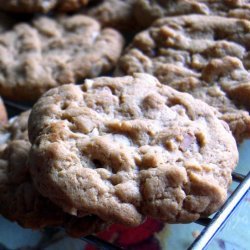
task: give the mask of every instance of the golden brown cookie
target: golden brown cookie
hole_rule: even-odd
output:
[[[223,16],[234,17],[246,19],[250,20],[250,2],[247,0],[221,0],[217,1],[211,0],[136,0],[134,7],[134,14],[136,18],[138,23],[143,27],[149,27],[153,22],[159,18],[171,16],[191,14],[214,15]]]
[[[29,151],[31,146],[29,142],[26,138],[27,132],[27,126],[29,111],[22,114],[13,121],[5,132],[5,136],[2,132],[0,136],[1,141],[0,150],[0,214],[13,221],[17,222],[22,226],[26,228],[39,229],[50,226],[57,226],[65,227],[66,231],[72,236],[77,237],[103,230],[109,223],[104,222],[96,216],[91,215],[87,215],[80,217],[72,216],[63,212],[62,210],[45,198],[40,195],[34,187],[29,173],[28,158]],[[26,127],[25,131],[21,131],[17,126],[19,123],[22,128]],[[15,131],[17,129],[20,131]]]
[[[140,30],[140,26],[136,23],[136,21],[134,13],[134,7],[136,0],[103,0],[105,1],[98,2],[98,4],[86,10],[86,14],[91,16],[96,19],[105,27],[113,27],[119,29],[117,30],[136,32],[134,31]]]
[[[148,29],[136,35],[124,54],[119,61],[116,75],[125,75],[132,74],[136,72],[149,73],[157,77],[159,81],[180,91],[187,92],[215,107],[220,112],[219,117],[224,120],[227,121],[237,141],[240,142],[245,138],[250,136],[250,119],[249,112],[250,102],[248,97],[250,94],[250,54],[249,50],[250,38],[250,22],[245,20],[215,16],[189,15],[183,16],[164,18],[157,21]]]
[[[231,182],[231,173],[237,163],[238,155],[236,144],[226,123],[216,118],[216,110],[200,100],[195,99],[189,94],[179,92],[167,86],[160,84],[157,79],[147,74],[133,74],[135,75],[120,78],[102,77],[85,81],[83,85],[65,85],[51,90],[41,97],[32,109],[29,121],[29,137],[33,145],[30,154],[31,173],[35,184],[39,191],[69,213],[76,215],[84,211],[96,215],[104,220],[112,220],[118,223],[134,226],[142,223],[143,216],[150,216],[171,223],[196,221],[200,216],[207,216],[217,210],[226,199],[228,186]]]
[[[23,13],[46,13],[52,10],[56,10],[64,12],[68,12],[75,11],[86,5],[88,2],[88,0],[7,0],[9,1],[0,0],[0,8],[3,10],[12,12]]]
[[[59,0],[58,2],[57,0],[57,5],[56,10],[60,11],[61,12],[69,12],[76,11],[83,7],[83,6],[88,5],[86,4],[90,1],[88,0]]]
[[[114,67],[120,55],[123,45],[123,38],[117,31],[108,28],[102,29],[99,23],[92,18],[82,15],[75,15],[71,16],[62,16],[55,19],[47,17],[40,17],[36,18],[30,23],[20,23],[14,26],[13,29],[0,34],[0,94],[13,100],[35,100],[44,92],[53,87],[64,84],[73,82],[77,82],[87,77],[93,77],[109,71]]]

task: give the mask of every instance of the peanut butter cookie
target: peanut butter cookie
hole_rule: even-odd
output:
[[[221,0],[217,1],[211,0],[136,0],[134,7],[134,14],[136,18],[138,23],[143,27],[149,27],[156,19],[164,17],[180,15],[192,14],[213,15],[233,17],[241,18],[250,20],[250,4],[249,0]]]
[[[119,32],[109,28],[102,29],[99,23],[92,18],[82,15],[74,15],[72,16],[62,16],[55,19],[44,17],[35,18],[31,23],[20,23],[14,26],[12,30],[0,34],[0,94],[13,100],[27,100],[31,101],[36,100],[39,96],[50,88],[67,83],[76,82],[87,77],[92,77],[97,76],[112,69],[116,63],[122,50],[123,44],[123,39]]]
[[[250,136],[250,117],[248,111],[250,107],[250,75],[249,71],[250,67],[250,54],[249,50],[250,38],[250,22],[245,20],[215,16],[189,15],[174,17],[164,18],[157,21],[148,29],[136,35],[134,39],[118,63],[116,75],[129,75],[136,72],[149,73],[157,77],[161,83],[171,86],[180,91],[188,92],[195,97],[200,99],[215,107],[220,112],[219,117],[224,120],[227,121],[237,141],[240,142],[245,138]]]
[[[134,13],[134,7],[136,0],[104,0],[106,1],[102,1],[96,5],[86,10],[86,13],[91,16],[98,20],[104,27],[113,27],[119,29],[117,30],[128,31],[133,32],[141,29],[141,24],[140,27],[136,21]]]
[[[7,0],[9,1],[0,0],[0,8],[3,10],[12,12],[23,13],[46,13],[52,10],[56,10],[66,12],[75,11],[86,5],[88,2],[88,0]]]
[[[72,215],[77,215],[83,211],[96,215],[105,221],[112,220],[116,222],[132,226],[140,224],[145,216],[153,217],[171,223],[196,221],[200,216],[207,216],[217,210],[223,203],[227,196],[227,189],[231,181],[231,173],[237,163],[238,155],[236,144],[226,123],[216,118],[216,110],[200,100],[195,99],[189,94],[179,92],[170,87],[160,84],[156,78],[147,74],[137,74],[121,78],[103,77],[85,81],[83,85],[66,85],[52,89],[42,96],[32,109],[29,121],[29,136],[33,145],[30,154],[31,173],[37,189],[45,196]]]
[[[96,216],[91,215],[87,215],[80,217],[72,216],[63,212],[62,210],[47,199],[43,197],[38,193],[33,184],[29,174],[28,157],[31,145],[27,139],[27,126],[29,111],[24,113],[23,113],[13,121],[5,132],[9,136],[0,135],[1,139],[5,138],[5,140],[0,140],[1,143],[0,148],[0,214],[13,221],[17,222],[22,226],[27,228],[38,229],[50,226],[60,226],[65,227],[66,231],[72,236],[77,237],[103,230],[109,224],[104,222]],[[21,130],[16,126],[20,123]]]

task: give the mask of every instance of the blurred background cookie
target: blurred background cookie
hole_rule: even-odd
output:
[[[231,0],[221,0],[217,1],[205,0],[158,0],[136,0],[134,7],[135,7],[134,12],[138,23],[143,27],[147,27],[153,23],[156,19],[164,17],[171,16],[190,14],[216,15],[223,16],[229,16],[241,18],[250,19],[250,5],[249,1],[243,0],[244,1],[238,0],[233,1]]]
[[[98,20],[104,27],[113,27],[123,31],[127,31],[134,32],[140,29],[140,28],[136,23],[136,21],[134,13],[134,7],[136,0],[104,0],[98,2],[93,6],[88,9],[86,9],[86,14],[91,16]]]
[[[250,119],[249,112],[250,102],[248,97],[250,94],[250,54],[249,50],[250,38],[250,22],[246,20],[215,16],[195,15],[186,15],[160,19],[153,24],[150,28],[136,35],[133,41],[128,47],[118,63],[116,75],[125,75],[132,74],[136,72],[142,72],[151,74],[155,76],[163,83],[181,91],[190,93],[197,98],[201,99],[221,112],[217,114],[228,123],[234,135],[238,142],[250,136]]]
[[[88,0],[57,0],[57,5],[56,10],[60,11],[61,12],[70,12],[78,10],[84,6],[90,1]]]
[[[46,13],[52,10],[56,10],[64,12],[75,11],[86,5],[88,2],[88,0],[10,0],[8,1],[0,0],[0,9],[11,12],[22,13]]]
[[[0,94],[12,100],[31,101],[36,100],[42,93],[51,88],[63,84],[80,81],[87,77],[94,77],[110,71],[115,65],[121,53],[123,46],[123,38],[118,31],[108,28],[102,29],[97,21],[90,17],[82,15],[74,15],[69,17],[65,16],[61,16],[56,18],[51,18],[43,16],[34,19],[29,23],[18,23],[10,30],[0,34]]]

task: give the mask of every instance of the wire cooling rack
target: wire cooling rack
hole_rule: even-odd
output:
[[[204,226],[204,228],[200,234],[189,247],[188,250],[200,250],[205,248],[209,243],[215,235],[218,230],[225,224],[236,207],[248,191],[250,188],[250,172],[245,176],[235,172],[233,174],[233,181],[239,184],[235,191],[230,195],[225,203],[217,213],[211,218],[203,218],[196,221],[197,224]],[[87,236],[87,237],[80,238],[84,241],[94,245],[100,249],[106,250],[110,249],[113,250],[124,249],[102,240],[97,237],[93,236]]]
[[[220,210],[215,213],[212,218],[203,218],[196,221],[197,224],[205,226],[199,235],[188,248],[188,250],[198,250],[205,249],[216,234],[225,224],[237,206],[243,198],[250,188],[250,171],[247,175],[243,175],[233,171],[232,177],[234,182],[238,184],[237,188],[234,191],[228,198],[224,205],[222,206]],[[89,235],[91,236],[82,237],[81,240],[94,246],[99,249],[104,250],[118,250],[122,248],[113,244],[103,240],[95,236]],[[18,113],[27,110],[29,107],[29,105],[21,105],[5,100],[5,103],[11,113]],[[0,245],[0,250],[2,249]],[[7,250],[6,248],[3,249]]]

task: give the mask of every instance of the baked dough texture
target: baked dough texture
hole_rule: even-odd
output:
[[[217,210],[223,203],[227,196],[227,189],[231,181],[231,173],[237,163],[238,155],[236,144],[226,123],[217,118],[215,109],[185,93],[179,92],[170,87],[160,84],[156,78],[147,74],[136,74],[120,78],[102,77],[85,81],[83,85],[66,85],[52,89],[42,96],[32,109],[29,121],[29,136],[32,146],[30,153],[31,172],[35,184],[40,193],[50,199],[70,214],[77,215],[83,211],[97,216],[106,221],[111,220],[115,222],[133,226],[140,224],[145,216],[153,217],[171,223],[183,223],[197,220],[201,216],[207,216]]]
[[[215,16],[188,15],[184,16],[171,17],[158,20],[148,29],[136,35],[122,57],[120,58],[116,72],[116,75],[128,75],[138,72],[151,74],[158,78],[161,83],[168,85],[180,91],[187,92],[213,106],[220,112],[219,117],[227,122],[237,141],[240,142],[245,138],[250,137],[250,117],[249,115],[250,101],[249,97],[250,93],[250,54],[249,50],[250,40],[250,22],[245,20]]]
[[[91,16],[96,19],[101,23],[103,27],[113,27],[119,30],[125,31],[128,32],[134,32],[141,29],[142,28],[136,21],[135,15],[134,12],[134,8],[136,1],[137,0],[105,0],[90,8],[86,9],[86,14]]]
[[[82,15],[75,15],[71,16],[58,16],[57,18],[41,17],[36,18],[30,23],[18,23],[10,30],[0,34],[0,94],[13,100],[19,100],[23,101],[27,100],[32,101],[36,100],[40,95],[50,88],[60,85],[73,82],[77,82],[87,77],[94,77],[111,70],[115,65],[121,53],[123,46],[123,39],[120,33],[110,28],[102,29],[99,23],[92,18]]]
[[[68,12],[75,11],[86,5],[88,2],[88,0],[10,0],[6,1],[4,0],[0,0],[0,7],[2,10],[19,13],[46,13],[52,10],[64,12]]]
[[[28,161],[28,157],[31,145],[27,139],[27,124],[29,115],[29,111],[23,113],[12,121],[6,129],[4,134],[1,130],[0,139],[1,144],[0,147],[0,214],[13,221],[17,222],[22,226],[26,228],[39,229],[50,226],[55,226],[64,227],[71,236],[77,237],[94,233],[105,229],[109,224],[104,222],[96,216],[91,215],[87,215],[80,217],[72,216],[63,212],[60,208],[55,205],[50,201],[39,194],[35,188],[30,177]]]
[[[143,27],[148,27],[156,20],[163,17],[183,15],[191,14],[214,15],[229,17],[235,17],[250,20],[250,4],[249,0],[221,0],[217,1],[211,0],[136,0],[134,7],[134,14],[138,23]]]

